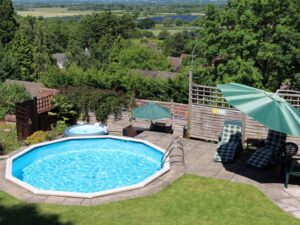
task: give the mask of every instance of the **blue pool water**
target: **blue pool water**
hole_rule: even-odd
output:
[[[97,139],[80,139],[68,140],[39,147],[13,160],[12,170],[13,176],[39,189],[45,190],[58,191],[89,193],[107,190],[135,184],[141,182],[161,169],[161,161],[163,153],[145,144],[136,142],[109,138],[101,138]]]

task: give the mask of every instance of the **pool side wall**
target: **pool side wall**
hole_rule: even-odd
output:
[[[33,150],[38,147],[44,146],[50,144],[61,142],[68,140],[85,139],[91,139],[108,138],[122,140],[126,140],[145,144],[165,154],[166,150],[163,149],[145,140],[136,139],[128,137],[123,137],[108,135],[103,136],[77,136],[67,137],[52,141],[45,142],[33,145],[14,155],[7,159],[6,164],[6,171],[5,178],[10,181],[26,189],[35,194],[43,195],[62,196],[68,197],[89,198],[93,198],[112,194],[132,190],[142,188],[144,187],[156,179],[169,171],[170,167],[169,160],[165,161],[163,168],[143,181],[139,183],[132,185],[98,192],[90,193],[67,192],[57,191],[48,191],[39,189],[32,186],[12,176],[12,166],[13,160],[28,152]]]

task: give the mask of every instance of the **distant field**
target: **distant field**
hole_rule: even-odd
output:
[[[184,31],[185,30],[190,31],[198,29],[196,28],[198,27],[187,26],[183,26],[175,27],[177,26],[167,27],[163,27],[163,25],[159,24],[158,24],[154,27],[156,28],[151,29],[152,33],[156,36],[164,29],[165,29],[171,34],[173,34]]]
[[[67,7],[61,8],[63,7],[50,7],[46,8],[33,8],[29,10],[25,11],[17,11],[17,14],[24,17],[28,16],[32,16],[37,17],[42,16],[46,18],[53,17],[64,17],[77,16],[86,15],[90,14],[94,12],[100,12],[98,11],[88,10],[80,11],[74,10],[70,10],[69,11]],[[149,15],[149,17],[158,16],[167,16],[176,15],[176,13],[159,13],[156,15]],[[113,10],[111,11],[115,13],[122,14],[127,12],[129,11],[123,10]],[[204,15],[203,11],[198,13],[193,13],[190,15],[202,16]],[[142,15],[140,18],[144,18]]]
[[[68,8],[54,7],[51,7],[47,8],[34,8],[30,10],[26,11],[17,11],[17,13],[18,15],[26,17],[27,16],[32,16],[37,17],[42,16],[46,18],[53,17],[63,17],[78,16],[91,14],[94,12],[100,12],[98,11],[88,10],[80,11],[76,11],[68,10]],[[122,13],[126,11],[117,10],[115,11],[111,11],[117,13]]]

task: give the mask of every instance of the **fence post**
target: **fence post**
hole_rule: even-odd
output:
[[[188,102],[188,119],[187,124],[188,128],[187,137],[190,138],[191,128],[191,121],[192,105],[192,87],[193,77],[193,73],[191,69],[189,72],[189,91],[188,95],[189,93]]]
[[[33,103],[32,118],[32,124],[34,131],[34,132],[40,129],[39,125],[38,114],[37,101],[37,97],[34,97],[33,99]]]

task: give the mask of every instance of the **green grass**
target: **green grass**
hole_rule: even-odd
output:
[[[300,221],[287,214],[276,206],[260,192],[255,188],[251,186],[213,179],[198,177],[190,175],[185,175],[159,193],[154,195],[92,207],[70,206],[43,204],[32,204],[24,203],[0,191],[0,224],[21,225],[45,225],[56,224],[69,225],[73,224],[92,225],[102,224],[109,225],[170,225],[195,225],[199,224],[212,225],[246,225],[251,224],[260,225],[287,224],[291,225],[296,224],[300,224]]]
[[[196,28],[198,27],[188,26],[190,25],[176,26],[174,25],[169,27],[165,27],[161,24],[156,24],[154,28],[150,30],[152,31],[152,33],[156,36],[164,29],[165,29],[171,34],[173,34],[184,31],[185,30],[190,31],[198,29]]]
[[[20,145],[19,144],[17,140],[17,133],[15,125],[11,124],[4,124],[0,123],[0,142],[3,146],[6,153],[14,150],[18,149]]]

